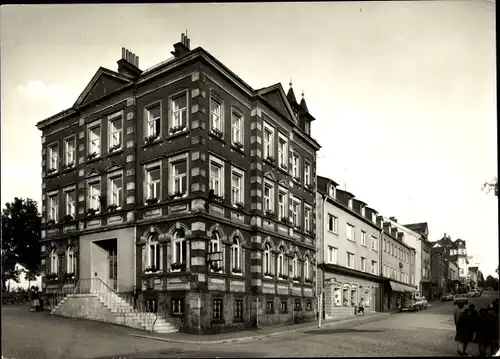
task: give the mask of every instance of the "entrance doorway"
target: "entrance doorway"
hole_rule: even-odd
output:
[[[110,288],[116,291],[118,287],[118,271],[117,242],[117,238],[111,239],[93,241],[92,254],[92,269],[94,277],[98,278]]]

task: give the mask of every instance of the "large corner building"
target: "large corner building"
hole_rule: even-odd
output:
[[[144,71],[139,69],[139,58],[124,48],[116,71],[100,68],[71,108],[39,122],[37,126],[42,133],[42,215],[42,255],[45,272],[42,287],[49,293],[76,282],[96,277],[122,296],[140,290],[144,299],[163,316],[176,319],[184,332],[203,333],[240,329],[260,325],[282,324],[314,318],[316,305],[314,297],[315,270],[316,153],[321,146],[310,136],[313,117],[309,112],[304,98],[298,103],[291,87],[286,95],[280,83],[256,91],[201,47],[190,50],[190,40],[183,34],[181,42],[175,44],[172,58]]]

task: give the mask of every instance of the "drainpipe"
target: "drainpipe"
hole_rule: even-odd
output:
[[[321,241],[316,241],[316,259],[315,263],[316,275],[316,289],[318,285],[318,272],[319,250],[322,250],[322,245],[320,249],[318,242],[323,243],[324,239],[324,223],[325,205],[327,197],[322,194],[322,207],[321,211],[322,215],[321,228]],[[318,293],[315,295],[318,303],[318,328],[321,328],[322,315],[323,309],[323,305],[322,301],[324,288],[323,287],[324,279],[322,280],[320,293],[318,297]]]

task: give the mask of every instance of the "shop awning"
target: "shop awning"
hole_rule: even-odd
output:
[[[391,281],[389,281],[390,286],[393,292],[403,292],[412,293],[416,291],[416,289],[410,286],[403,284],[398,283]]]

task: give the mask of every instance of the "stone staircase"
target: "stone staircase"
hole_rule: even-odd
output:
[[[148,312],[143,304],[138,304],[139,308],[135,308],[125,299],[121,297],[116,293],[110,290],[106,291],[90,291],[87,293],[69,293],[64,296],[51,311],[52,315],[84,319],[105,322],[125,326],[156,333],[168,333],[177,332],[178,330],[168,319],[163,318],[155,313]]]

